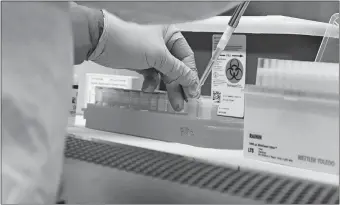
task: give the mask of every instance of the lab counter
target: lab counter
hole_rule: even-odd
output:
[[[204,148],[125,135],[105,132],[85,128],[82,116],[77,116],[76,125],[68,128],[69,137],[66,144],[64,173],[63,177],[64,185],[64,197],[68,203],[186,203],[246,204],[261,203],[334,203],[338,203],[339,193],[338,188],[339,176],[258,161],[244,158],[241,150],[220,150]],[[253,185],[247,183],[254,177]]]

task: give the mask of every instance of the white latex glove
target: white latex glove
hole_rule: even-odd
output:
[[[178,82],[166,83],[170,80],[165,76],[161,74],[154,68],[149,69],[144,70],[136,71],[144,76],[144,80],[142,88],[143,92],[152,92],[159,86],[161,78],[165,82],[166,88],[168,95],[169,100],[172,106],[175,110],[179,110],[183,109],[184,105],[184,100],[188,100],[183,97],[198,97],[200,96],[188,96],[189,90],[188,92],[188,87],[184,87],[183,91]],[[191,69],[196,72],[197,72],[194,54],[192,50],[186,40],[183,36],[180,31],[173,26],[164,27],[167,31],[165,37],[165,43],[168,49],[173,56],[180,60]],[[197,94],[201,94],[198,91]],[[184,90],[184,95],[182,94]]]
[[[183,86],[186,96],[192,98],[197,97],[199,93],[197,89],[199,80],[195,66],[192,52],[189,46],[190,60],[184,58],[187,57],[178,50],[177,54],[184,59],[180,60],[170,53],[178,39],[184,39],[178,30],[171,26],[141,25],[124,21],[113,15],[103,10],[104,18],[104,28],[97,47],[88,59],[106,67],[128,69],[134,70],[144,75],[146,80],[152,78],[157,81],[158,77],[157,71],[161,73],[164,81],[167,85],[170,103],[175,110],[181,110],[183,107],[183,98],[179,98],[180,90],[179,84]],[[147,83],[142,87],[148,91],[153,91]],[[181,60],[189,62],[190,68],[185,64]]]

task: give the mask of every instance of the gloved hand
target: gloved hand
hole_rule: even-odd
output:
[[[156,88],[160,81],[160,75],[166,85],[170,102],[173,108],[178,111],[182,109],[184,103],[180,85],[184,88],[185,95],[191,99],[199,96],[198,86],[199,80],[194,60],[193,52],[179,31],[173,26],[141,25],[124,21],[113,15],[103,10],[104,18],[104,28],[96,48],[88,59],[107,67],[119,69],[120,68],[134,70],[140,73],[144,76],[145,80],[143,84],[143,90],[147,92],[151,92]]]
[[[162,81],[165,82],[166,88],[170,102],[172,106],[175,110],[179,110],[183,109],[185,97],[195,98],[199,97],[200,92],[196,90],[196,95],[192,95],[193,93],[188,90],[188,87],[184,87],[183,92],[180,84],[175,81],[173,82],[166,76],[158,72],[155,68],[151,68],[144,70],[136,71],[144,76],[144,80],[142,88],[143,92],[153,92],[157,87],[160,83],[160,80],[164,80]],[[163,26],[162,29],[166,29],[166,33],[164,38],[167,48],[174,57],[180,60],[193,71],[197,72],[195,61],[194,54],[192,50],[183,36],[180,31],[171,25],[172,26]]]

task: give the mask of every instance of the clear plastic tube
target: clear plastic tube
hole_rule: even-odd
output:
[[[153,93],[141,92],[140,95],[140,99],[139,103],[140,103],[139,109],[145,110],[149,110],[150,105],[150,101],[152,94]]]
[[[123,90],[122,88],[120,95],[121,100],[120,98],[121,105],[122,107],[127,108],[130,106],[130,91],[128,90]]]
[[[140,99],[140,91],[136,91],[132,90],[130,92],[130,105],[129,107],[133,109],[139,109]]]
[[[240,19],[244,13],[250,2],[251,1],[244,1],[237,7],[236,8],[233,14],[230,19],[226,28],[222,35],[212,56],[208,63],[208,64],[202,76],[201,77],[199,85],[199,89],[201,90],[201,88],[210,74],[213,66],[223,50],[225,49],[233,33],[238,25]]]
[[[310,62],[302,61],[280,60],[272,59],[260,59],[264,63],[259,63],[259,67],[257,73],[257,81],[256,85],[271,88],[279,89],[285,91],[312,92],[327,93],[331,93],[338,94],[339,89],[338,84],[339,86],[338,80],[339,74],[338,63],[332,63]]]
[[[329,43],[328,42],[332,33],[332,31],[336,31],[338,36],[339,34],[339,23],[338,25],[339,17],[339,13],[336,13],[332,15],[330,19],[329,24],[327,27],[322,40],[320,47],[316,56],[315,62],[319,62],[323,61],[324,55],[324,53],[326,49],[327,45],[329,45]],[[339,43],[339,40],[336,42]]]
[[[206,80],[210,74],[213,66],[220,55],[227,45],[235,29],[235,28],[232,27],[228,25],[221,38],[210,60],[209,61],[207,66],[202,76],[201,77],[199,87],[200,88],[203,86]]]
[[[166,112],[167,110],[167,97],[166,93],[158,93],[158,109],[156,109],[160,112]]]
[[[149,104],[149,110],[153,111],[157,111],[158,107],[158,101],[159,97],[158,93],[151,93]]]
[[[212,109],[213,107],[213,102],[210,97],[211,96],[201,96],[198,103],[197,118],[202,119],[211,120]]]
[[[95,87],[95,105],[102,105],[103,100],[103,96],[102,92],[103,92],[101,87]]]
[[[198,99],[188,99],[188,104],[187,102],[188,108],[188,115],[191,119],[192,118],[196,119],[198,115],[198,111],[199,101]]]

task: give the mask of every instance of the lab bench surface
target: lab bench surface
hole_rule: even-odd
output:
[[[64,171],[65,179],[65,189],[66,193],[64,195],[67,203],[74,204],[152,204],[156,203],[163,204],[189,204],[193,203],[202,204],[224,204],[228,203],[237,204],[252,204],[257,203],[252,200],[243,199],[239,197],[233,197],[208,190],[178,184],[145,176],[106,167],[95,165],[81,161],[72,159],[66,159]]]
[[[242,170],[247,170],[247,169],[265,172],[299,178],[300,179],[313,181],[339,186],[339,176],[292,167],[255,160],[244,158],[242,150],[221,150],[196,147],[182,144],[167,142],[132,136],[122,134],[112,133],[89,129],[85,127],[85,122],[82,116],[77,116],[76,122],[75,126],[68,128],[68,133],[87,139],[95,139],[107,142],[117,143],[132,146],[168,153],[193,158],[199,161],[213,164],[221,166],[227,166],[241,169]]]
[[[217,166],[213,164],[201,162],[189,157],[127,145],[96,139],[91,139],[77,135],[69,134],[66,140],[64,175],[63,179],[65,189],[64,198],[69,203],[164,203],[172,204],[185,203],[248,204],[278,203],[282,204],[310,203],[335,204],[339,202],[338,186],[315,182],[289,177],[256,171],[238,169],[228,166]]]

